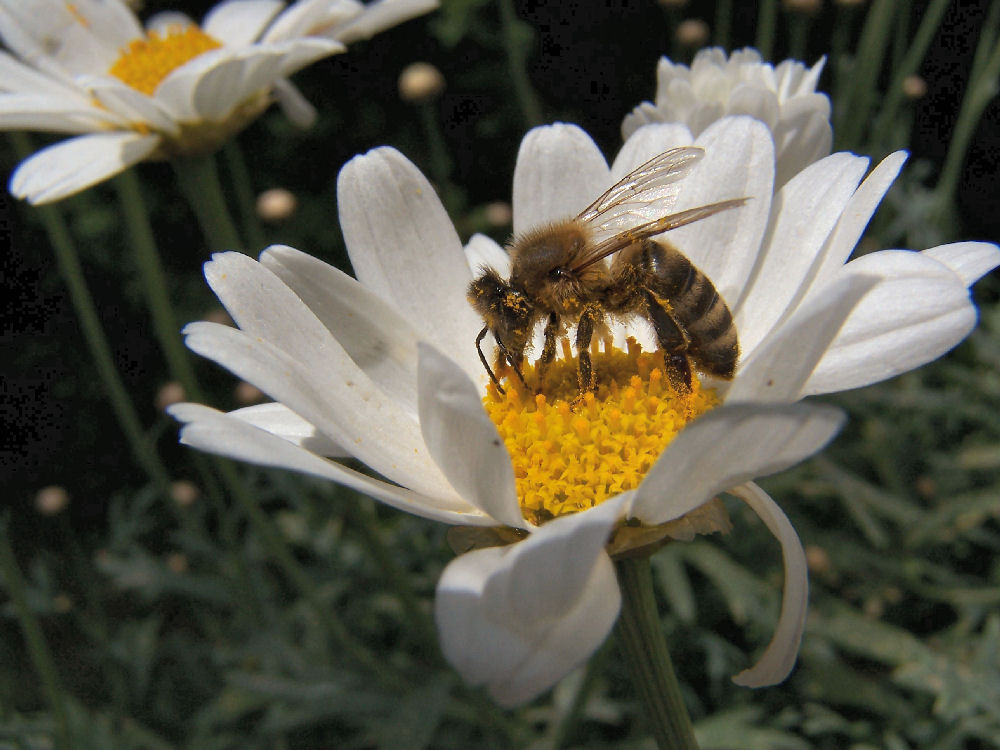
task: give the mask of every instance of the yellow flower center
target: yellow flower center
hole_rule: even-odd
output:
[[[570,356],[568,344],[564,341],[565,357],[552,362],[545,373],[543,392],[537,393],[537,365],[527,365],[523,371],[530,390],[526,390],[516,377],[507,377],[503,394],[491,383],[484,398],[485,407],[499,431],[512,458],[519,500],[525,518],[538,524],[554,517],[594,507],[608,498],[637,487],[664,449],[688,422],[720,403],[713,389],[703,389],[695,376],[690,393],[677,391],[664,376],[662,354],[645,352],[630,338],[626,351],[608,347],[592,354],[596,383],[596,392],[579,395],[576,360]]]
[[[109,74],[116,77],[132,88],[148,95],[153,93],[165,77],[179,67],[206,52],[221,47],[221,43],[194,25],[182,27],[178,25],[168,28],[164,35],[152,30],[145,38],[131,41],[109,70]]]

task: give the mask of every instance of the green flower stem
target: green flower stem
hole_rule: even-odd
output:
[[[615,565],[622,596],[622,610],[615,629],[618,642],[641,700],[645,705],[658,747],[662,750],[698,750],[690,718],[670,659],[656,605],[649,557],[618,560]]]
[[[836,4],[826,68],[831,77],[830,96],[835,104],[834,115],[838,114],[840,106],[845,100],[847,88],[851,78],[851,70],[853,63],[850,56],[849,49],[858,15],[860,11],[858,6],[850,5]]]
[[[674,62],[687,62],[684,56],[688,54],[678,37],[677,30],[679,25],[684,19],[684,15],[683,8],[678,7],[673,4],[666,5],[661,3],[666,20],[666,27],[669,31],[669,50],[667,56]],[[654,77],[656,67],[654,63]]]
[[[189,354],[183,344],[180,334],[180,327],[169,298],[169,285],[165,274],[141,193],[141,185],[133,170],[128,170],[114,179],[114,183],[125,219],[131,249],[134,255],[144,298],[152,319],[154,331],[172,377],[178,381],[190,400],[205,401],[204,394],[197,382]]]
[[[807,53],[808,36],[813,20],[812,15],[804,12],[789,13],[789,31],[788,36],[789,58],[804,61]]]
[[[6,518],[0,518],[0,571],[18,617],[28,650],[55,719],[55,747],[61,750],[69,750],[73,746],[64,693],[54,659],[44,638],[40,624],[28,601],[27,585],[16,560],[8,538]]]
[[[996,95],[1000,79],[1000,3],[992,3],[979,38],[967,87],[965,92],[939,179],[935,191],[941,213],[947,211],[947,207],[954,198],[963,162],[976,127],[985,108]]]
[[[942,18],[951,0],[932,0],[923,14],[922,19],[903,58],[896,67],[892,80],[873,128],[873,142],[877,147],[888,148],[892,130],[898,120],[898,112],[904,96],[903,83],[905,78],[916,73],[939,26]]]
[[[499,0],[499,7],[508,66],[514,91],[527,127],[534,127],[542,123],[542,107],[527,75],[525,35],[527,27],[517,19],[512,0]]]
[[[216,252],[227,250],[240,250],[244,247],[230,214],[220,182],[214,154],[173,159],[173,164],[180,188],[193,212],[209,245],[209,251]]]
[[[714,44],[726,50],[730,50],[730,41],[732,24],[733,6],[732,0],[718,0],[714,20]]]
[[[268,243],[257,217],[255,192],[242,150],[235,138],[231,138],[227,141],[222,150],[223,157],[230,177],[236,199],[244,234],[255,252],[262,250]]]
[[[903,7],[894,0],[874,0],[868,12],[857,47],[845,90],[842,97],[837,103],[835,132],[836,144],[835,151],[859,149],[864,130],[870,120],[869,114],[874,103],[880,68],[883,62],[893,26],[893,16],[897,9]]]
[[[449,214],[453,216],[458,215],[463,207],[460,193],[452,181],[451,176],[453,166],[446,147],[444,138],[440,125],[437,106],[433,101],[424,101],[417,104],[426,141],[429,149],[431,175],[442,197],[442,201]]]
[[[770,61],[772,56],[777,24],[777,0],[763,0],[760,4],[757,27],[757,32],[755,45],[760,52],[762,57],[766,61]]]
[[[40,206],[35,209],[42,222],[54,251],[59,270],[68,289],[72,305],[87,345],[118,422],[128,440],[134,459],[162,494],[169,497],[170,477],[148,437],[117,369],[95,305],[87,284],[75,245],[61,212],[55,206]],[[19,156],[25,159],[32,151],[28,137],[21,133],[13,133],[9,136]]]

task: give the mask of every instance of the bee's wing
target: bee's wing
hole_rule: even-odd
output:
[[[726,210],[746,204],[747,198],[738,198],[692,208],[625,229],[593,243],[587,248],[587,252],[576,259],[571,270],[577,272],[610,255],[635,243],[662,233],[700,220]]]
[[[694,147],[680,147],[660,154],[630,172],[583,211],[576,219],[587,224],[594,242],[600,242],[615,234],[657,219],[668,214],[676,200],[680,188],[676,183],[688,174],[691,168],[704,154],[702,149]]]

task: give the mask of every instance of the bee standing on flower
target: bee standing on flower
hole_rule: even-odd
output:
[[[508,246],[512,270],[508,281],[493,268],[487,268],[469,285],[467,297],[485,323],[476,340],[478,355],[500,393],[504,390],[480,347],[487,333],[492,333],[498,346],[497,367],[507,362],[523,383],[522,358],[536,324],[545,316],[544,342],[539,361],[539,388],[543,382],[545,369],[554,358],[557,338],[567,321],[575,323],[580,395],[596,389],[590,347],[594,331],[603,328],[605,317],[643,315],[653,327],[671,383],[680,391],[690,391],[693,364],[707,374],[728,380],[733,377],[739,352],[737,334],[730,310],[709,279],[673,246],[652,240],[654,236],[744,204],[745,198],[723,201],[664,216],[677,197],[676,182],[685,176],[704,153],[701,148],[683,147],[664,152],[633,170],[574,218],[550,224],[514,238]],[[614,254],[610,267],[602,261]]]

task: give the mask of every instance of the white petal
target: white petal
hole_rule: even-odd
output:
[[[309,38],[301,40],[294,40],[280,46],[283,52],[278,69],[282,76],[289,76],[321,59],[331,55],[345,52],[347,48],[340,42],[328,39]],[[259,76],[255,79],[250,79],[245,84],[248,91],[254,87],[268,85],[275,80],[273,76],[265,80]]]
[[[780,140],[777,155],[776,175],[775,182],[776,186],[782,186],[798,173],[814,162],[830,154],[832,143],[832,128],[827,116],[816,113],[815,109],[811,108],[798,120],[790,119],[784,111],[775,135],[776,141]]]
[[[720,406],[687,425],[661,455],[635,492],[632,515],[651,525],[675,519],[696,508],[720,492],[752,479],[781,471],[807,458],[825,446],[843,424],[844,416],[840,410],[831,407],[798,403],[766,405],[737,404]]]
[[[756,85],[743,83],[738,83],[730,92],[726,104],[726,115],[746,115],[754,117],[767,125],[770,130],[774,130],[779,118],[779,105],[777,97],[773,92],[763,89]]]
[[[838,281],[812,297],[770,335],[743,363],[725,399],[727,403],[748,402],[765,403],[797,401],[801,396],[804,386],[855,306],[878,282],[877,278],[857,274]]]
[[[180,68],[165,79],[161,86],[165,87],[174,80],[191,86],[191,102],[195,121],[218,122],[224,120],[236,106],[261,87],[259,83],[247,85],[247,78],[252,77],[252,72],[264,70],[267,82],[277,77],[277,70],[282,56],[280,50],[252,48],[237,56],[233,56],[228,59],[217,59],[209,69],[189,72],[185,69],[198,60]]]
[[[406,489],[367,476],[317,456],[291,442],[256,427],[243,420],[198,404],[187,403],[170,406],[167,413],[185,424],[181,431],[181,442],[197,449],[259,465],[286,469],[333,481],[368,495],[400,510],[443,523],[466,525],[496,525],[494,521],[470,506],[459,503],[449,505]]]
[[[615,158],[611,168],[612,181],[622,179],[626,174],[659,154],[674,148],[693,145],[695,140],[687,126],[681,123],[658,124],[640,127],[626,142]]]
[[[642,127],[647,125],[659,123],[663,119],[658,109],[652,102],[644,101],[635,107],[623,120],[621,128],[621,133],[623,141],[627,141]]]
[[[735,306],[735,315],[740,336],[740,343],[746,353],[752,351],[778,322],[787,309],[800,298],[816,273],[823,247],[867,169],[868,159],[845,153],[837,153],[811,165],[788,182],[774,198],[772,224],[745,295]]]
[[[460,496],[503,524],[517,528],[527,528],[518,504],[512,462],[501,437],[483,406],[481,392],[457,365],[428,345],[421,343],[418,380],[420,428],[431,455]]]
[[[737,674],[733,679],[736,684],[751,687],[761,687],[781,683],[792,670],[797,656],[804,628],[808,604],[808,573],[805,556],[800,540],[788,518],[767,494],[754,484],[750,483],[729,491],[753,509],[781,544],[785,574],[785,582],[782,599],[781,611],[775,633],[765,652],[754,666]]]
[[[494,268],[504,279],[510,275],[510,260],[505,250],[491,238],[477,232],[470,239],[465,248],[465,254],[471,273],[476,277],[486,268]]]
[[[367,39],[380,32],[435,9],[438,7],[438,0],[377,0],[366,5],[364,11],[349,21],[333,28],[329,33],[333,38],[347,44],[363,39]]]
[[[113,176],[150,155],[160,143],[160,135],[142,135],[133,132],[86,134],[46,148],[21,163],[10,179],[10,193],[37,205],[59,200]]]
[[[338,205],[342,231],[356,276],[363,284],[396,308],[422,333],[422,337],[460,364],[471,377],[482,370],[475,349],[475,339],[483,324],[466,300],[466,290],[472,278],[457,234],[433,188],[415,166],[393,148],[380,148],[353,159],[343,168],[338,179]]]
[[[321,431],[378,472],[400,484],[427,495],[455,496],[430,457],[414,419],[381,391],[353,361],[304,303],[270,271],[246,256],[233,252],[215,255],[205,267],[206,278],[242,331],[210,323],[192,323],[184,329],[190,349],[224,366],[316,425]]]
[[[59,77],[68,78],[68,73],[98,73],[108,69],[118,56],[118,50],[142,35],[141,28],[131,11],[122,2],[102,2],[98,0],[78,0],[74,3],[13,0],[4,0],[0,5],[0,22],[4,44],[18,56],[36,67]]]
[[[823,252],[823,256],[813,279],[810,291],[825,283],[842,268],[855,248],[877,207],[899,173],[907,157],[906,152],[898,151],[888,156],[879,163],[857,189],[846,206]]]
[[[145,28],[147,33],[154,32],[162,36],[170,33],[171,29],[192,27],[197,25],[195,21],[188,15],[180,11],[170,10],[166,10],[154,14],[146,19]]]
[[[205,52],[170,72],[159,84],[154,92],[154,96],[159,104],[176,120],[184,122],[197,122],[202,118],[194,102],[195,90],[200,80],[210,74],[212,70],[221,67],[228,71],[238,64],[236,59],[237,51],[231,48],[223,48]],[[228,95],[225,99],[227,104],[232,103]]]
[[[17,94],[0,94],[0,130],[26,130],[65,133],[85,133],[108,130],[125,123],[113,113],[96,108],[92,102],[81,102],[78,98],[49,94]]]
[[[945,265],[958,275],[962,282],[968,287],[988,272],[1000,265],[1000,247],[991,243],[979,242],[957,242],[924,250],[922,254],[930,257]]]
[[[576,126],[558,123],[553,125],[533,128],[522,140],[517,157],[512,190],[513,226],[515,235],[557,221],[574,217],[613,185],[607,163],[590,136]]]
[[[854,309],[806,385],[804,393],[813,394],[851,389],[889,378],[936,359],[959,343],[974,327],[977,315],[964,283],[952,270],[926,255],[906,250],[887,250],[866,255],[842,267],[841,275],[863,274],[881,277],[880,283],[871,290]]]
[[[315,258],[290,247],[277,245],[269,247],[261,256],[261,263],[281,279],[309,308],[326,327],[355,363],[386,393],[415,418],[417,414],[417,332],[396,310],[345,273]]]
[[[225,120],[235,108],[254,95],[267,91],[277,81],[321,58],[344,50],[343,46],[333,41],[313,38],[296,40],[270,45],[257,44],[243,49],[223,48],[204,53],[170,73],[161,83],[154,95],[178,120],[219,122]]]
[[[128,86],[112,76],[87,76],[79,79],[82,86],[86,87],[102,106],[130,124],[145,124],[153,130],[172,136],[180,135],[180,127],[159,104],[156,100]]]
[[[350,457],[351,453],[324,435],[313,425],[280,403],[273,402],[245,407],[228,413],[228,416],[238,419],[268,432],[303,448],[311,453],[326,457]]]
[[[73,2],[74,11],[84,16],[88,22],[89,29],[106,43],[112,45],[116,50],[122,45],[136,38],[141,32],[141,27],[135,15],[128,7],[126,3],[118,2],[108,2],[104,0],[82,0],[82,2]]]
[[[295,38],[327,33],[352,19],[363,11],[364,6],[356,0],[339,0],[333,3],[328,0],[299,0],[292,4],[278,16],[264,34],[260,41],[267,42],[282,41]]]
[[[284,6],[282,0],[228,0],[213,7],[203,19],[202,27],[205,32],[227,45],[234,46],[246,45],[255,41],[271,21]]]
[[[274,82],[273,94],[278,104],[287,118],[297,127],[304,129],[311,127],[317,119],[317,112],[315,108],[290,81],[282,78]]]
[[[727,199],[745,197],[749,199],[745,205],[667,233],[664,238],[679,249],[704,273],[712,280],[721,296],[731,304],[738,299],[752,267],[765,230],[772,196],[774,154],[770,133],[760,121],[747,117],[727,117],[715,123],[699,136],[695,145],[705,148],[705,156],[690,176],[686,178],[674,209],[678,211]]]
[[[620,609],[620,593],[612,564],[603,548],[623,508],[624,495],[585,512],[556,519],[535,530],[527,540],[507,547],[483,549],[461,556],[450,563],[439,580],[435,602],[435,616],[445,657],[467,681],[474,685],[485,685],[495,700],[507,707],[525,703],[544,691],[589,657],[609,634]]]
[[[89,103],[86,96],[76,87],[67,83],[64,79],[45,74],[23,63],[5,51],[0,50],[0,91],[16,92],[37,95],[53,95],[62,98],[64,106],[74,101],[81,106]]]

